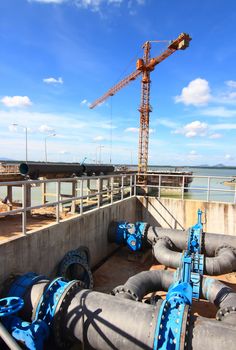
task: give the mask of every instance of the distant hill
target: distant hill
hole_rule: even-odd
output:
[[[213,167],[220,167],[218,168],[225,167],[225,165],[220,163],[218,164],[217,164]]]
[[[1,157],[0,155],[0,162],[3,161],[11,161],[13,160],[5,157]]]

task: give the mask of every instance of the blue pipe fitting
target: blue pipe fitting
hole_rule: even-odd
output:
[[[143,222],[130,223],[123,221],[117,223],[116,238],[116,243],[119,244],[126,244],[128,248],[132,251],[139,251],[142,247],[142,243],[145,232],[147,227],[147,223]]]
[[[185,319],[187,319],[190,310],[189,305],[191,297],[190,285],[183,282],[171,288],[167,294],[166,299],[162,304],[158,316],[155,333],[154,339],[153,350],[180,350],[184,348],[186,331],[186,324],[183,324]]]
[[[49,284],[41,297],[41,298],[37,306],[35,318],[36,320],[40,319],[44,321],[45,321],[48,326],[52,326],[51,325],[57,309],[57,306],[60,302],[60,300],[66,290],[76,282],[74,280],[69,282],[64,280],[64,279],[60,277],[55,279]]]
[[[27,349],[34,350],[43,350],[43,346],[45,341],[49,335],[49,328],[45,322],[40,320],[37,320],[31,323],[23,321],[17,316],[11,316],[4,318],[3,323],[4,325],[15,339],[20,342],[24,344]]]
[[[202,216],[202,212],[199,208],[198,211],[198,219],[197,224],[196,224],[189,229],[188,246],[187,248],[190,252],[195,253],[199,253],[200,255],[202,248],[202,237],[203,231]]]
[[[12,284],[8,292],[9,297],[10,296],[14,296],[22,298],[25,294],[28,289],[29,288],[41,280],[47,279],[46,278],[46,277],[42,275],[37,275],[36,273],[30,272],[18,277],[17,277],[13,283]]]
[[[9,291],[8,295],[14,295],[14,297],[9,297],[5,299],[2,299],[2,307],[5,307],[5,313],[1,308],[1,302],[0,307],[1,315],[7,316],[3,320],[6,327],[15,339],[24,343],[27,349],[32,350],[42,350],[44,342],[48,337],[53,324],[54,329],[56,326],[54,319],[55,315],[59,316],[61,306],[67,295],[69,295],[77,288],[83,285],[83,283],[79,281],[67,281],[60,277],[54,280],[47,285],[38,303],[35,314],[35,317],[32,323],[26,322],[16,315],[10,317],[9,315],[14,312],[18,312],[24,304],[23,300],[21,299],[26,293],[28,288],[32,287],[37,282],[44,280],[48,283],[46,277],[32,273],[28,273],[17,278],[12,285]],[[7,315],[5,315],[7,310],[6,306],[9,308]]]

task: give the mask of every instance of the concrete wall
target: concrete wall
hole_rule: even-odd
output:
[[[204,227],[205,232],[218,233],[223,233],[229,235],[236,235],[236,204],[213,202],[208,203],[199,201],[161,198],[160,200],[153,197],[143,198],[145,197],[138,197],[137,210],[137,216],[138,220],[146,221],[153,226],[160,226],[165,228],[186,229],[193,225],[197,222],[197,210],[200,209],[206,212],[206,223]]]
[[[112,220],[117,220],[124,219],[132,222],[136,220],[136,198],[128,198],[121,202],[85,213],[80,218],[80,216],[65,220],[59,224],[53,224],[22,237],[10,241],[6,243],[0,244],[0,288],[2,283],[10,274],[21,273],[25,273],[31,271],[49,276],[51,277],[55,275],[58,264],[63,257],[65,253],[82,245],[89,248],[91,255],[91,261],[92,267],[98,263],[116,248],[116,245],[107,244],[107,236],[108,226]]]

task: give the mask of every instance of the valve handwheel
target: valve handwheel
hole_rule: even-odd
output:
[[[18,297],[6,297],[8,298],[4,298],[0,299],[0,317],[2,317],[9,316],[9,315],[17,313],[20,309],[21,310],[24,305],[24,300]]]

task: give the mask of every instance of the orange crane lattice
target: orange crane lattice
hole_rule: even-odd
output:
[[[144,42],[143,48],[144,50],[143,59],[138,59],[136,65],[136,70],[107,91],[105,94],[93,102],[90,106],[91,109],[95,107],[100,104],[120,90],[124,87],[130,82],[136,79],[140,75],[142,74],[141,87],[141,102],[139,110],[140,114],[139,144],[138,157],[138,171],[139,175],[147,173],[148,159],[149,129],[149,115],[152,110],[150,104],[150,72],[154,70],[156,65],[163,61],[173,53],[178,50],[183,50],[187,48],[191,39],[189,35],[185,33],[181,33],[178,38],[170,42],[170,43],[166,50],[158,56],[154,58],[150,58],[151,41]],[[142,176],[139,176],[139,180],[142,180]],[[143,176],[143,181],[145,178]]]

